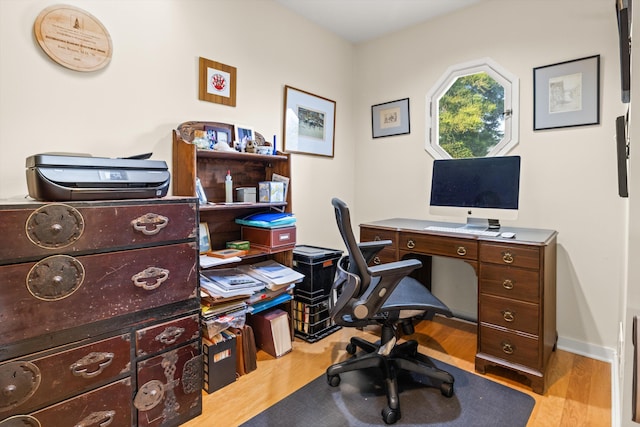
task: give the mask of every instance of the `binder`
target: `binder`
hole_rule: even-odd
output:
[[[252,315],[247,319],[253,329],[255,337],[256,346],[276,358],[281,356],[291,351],[292,349],[291,335],[289,327],[289,320],[286,312],[278,308]]]

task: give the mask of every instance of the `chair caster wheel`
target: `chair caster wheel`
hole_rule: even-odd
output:
[[[357,347],[355,344],[351,343],[350,343],[346,345],[346,350],[348,354],[353,355],[356,353]]]
[[[339,375],[329,375],[327,376],[327,380],[328,384],[332,387],[336,387],[339,386],[341,380]]]
[[[382,411],[382,417],[385,424],[393,424],[399,420],[400,418],[400,410],[398,409],[392,409],[389,407],[385,407]]]
[[[440,387],[441,394],[446,397],[451,398],[454,394],[454,388],[452,383],[447,383],[443,382]]]

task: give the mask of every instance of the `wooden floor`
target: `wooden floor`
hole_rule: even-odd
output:
[[[241,377],[235,382],[212,394],[203,394],[203,415],[183,425],[187,427],[220,427],[237,426],[293,392],[325,372],[327,366],[348,356],[344,350],[350,336],[356,334],[374,336],[375,330],[365,332],[344,328],[315,343],[311,344],[296,338],[292,352],[278,359],[273,358],[262,351],[258,351],[258,369]],[[507,370],[487,372],[486,377],[524,392],[535,398],[536,403],[527,426],[590,426],[605,427],[611,425],[611,364],[558,350],[552,356],[548,388],[543,396],[534,393]],[[412,337],[420,343],[420,352],[473,373],[476,345],[476,325],[461,321],[437,317],[432,321],[422,321],[416,328],[416,332]]]

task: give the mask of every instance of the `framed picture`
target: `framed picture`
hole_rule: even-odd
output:
[[[207,222],[199,222],[199,253],[203,253],[207,252],[211,250],[211,246],[209,230]]]
[[[583,58],[545,66],[534,68],[534,130],[538,130],[598,124],[600,120],[600,55]]]
[[[283,126],[284,144],[284,151],[332,157],[334,156],[335,109],[336,102],[289,86],[285,86],[284,101],[284,122]]]
[[[233,128],[224,128],[215,126],[205,125],[204,127],[207,137],[211,142],[212,146],[219,142],[223,142],[229,144],[227,145],[232,146],[233,140]]]
[[[236,68],[200,57],[199,60],[199,99],[201,100],[236,107]]]
[[[255,138],[254,129],[250,127],[240,125],[236,125],[235,127],[236,131],[235,140],[239,142],[240,144],[246,137],[246,140],[255,140]]]
[[[398,135],[409,134],[410,132],[409,98],[393,101],[371,106],[372,116],[372,134],[373,138],[377,138]]]

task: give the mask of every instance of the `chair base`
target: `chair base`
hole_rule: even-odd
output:
[[[440,384],[440,391],[446,397],[454,396],[453,387],[454,379],[452,375],[445,371],[437,368],[428,357],[418,352],[418,343],[414,340],[409,340],[394,346],[388,355],[379,354],[380,342],[373,343],[357,337],[352,337],[347,347],[347,352],[355,356],[342,362],[337,363],[329,367],[326,372],[328,384],[335,387],[340,384],[339,374],[346,372],[370,368],[380,369],[384,377],[387,397],[387,406],[382,411],[383,419],[386,424],[392,424],[401,418],[397,377],[398,373],[402,370],[418,373],[436,381]],[[356,355],[357,348],[361,348],[365,353]]]

